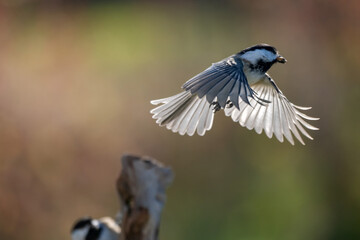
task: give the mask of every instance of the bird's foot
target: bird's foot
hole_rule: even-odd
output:
[[[233,104],[229,99],[226,103],[226,108],[230,108],[233,107]]]
[[[213,109],[214,114],[215,113],[221,109],[221,108],[220,104],[216,101],[212,102],[210,106],[213,106],[212,111]]]

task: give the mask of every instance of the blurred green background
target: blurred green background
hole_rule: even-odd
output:
[[[223,2],[205,1],[60,1],[0,0],[0,240],[70,239],[69,232],[74,220],[85,215],[96,217],[115,214],[119,207],[115,186],[115,181],[121,168],[120,157],[124,152],[152,156],[172,167],[177,176],[168,193],[168,197],[161,224],[160,239],[255,240],[360,240],[360,129],[359,125],[360,79],[360,4],[359,0],[339,1],[287,1],[283,0],[243,1],[228,0]],[[216,114],[213,129],[204,136],[181,136],[158,126],[150,115],[150,100],[169,96],[178,93],[182,84],[188,79],[217,61],[249,46],[262,42],[274,45],[289,62],[285,65],[275,65],[270,72],[287,97],[295,104],[314,107],[306,114],[322,118],[315,124],[321,131],[311,132],[315,140],[293,146],[243,128],[220,112]]]

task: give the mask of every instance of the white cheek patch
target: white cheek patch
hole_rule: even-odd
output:
[[[95,219],[91,221],[92,226],[96,227],[94,228],[99,228],[100,226],[100,222],[97,220]]]
[[[262,49],[255,49],[257,50],[246,52],[246,53],[242,55],[242,59],[243,58],[250,62],[254,64],[260,59],[264,59],[270,62],[276,59],[277,55],[269,51]]]
[[[89,226],[87,226],[85,227],[80,229],[76,229],[76,230],[72,232],[71,237],[72,235],[72,240],[85,240],[89,230]]]

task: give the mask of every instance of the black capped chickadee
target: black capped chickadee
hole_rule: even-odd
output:
[[[98,219],[93,219],[89,217],[85,217],[76,221],[71,231],[72,240],[119,240],[120,232],[120,228],[118,224],[110,217],[105,217]]]
[[[279,141],[283,142],[283,135],[294,146],[292,134],[303,144],[305,144],[299,132],[308,138],[313,139],[304,129],[319,130],[304,120],[318,120],[318,118],[310,117],[299,111],[312,109],[309,107],[301,107],[290,102],[280,90],[267,72],[275,62],[286,63],[286,59],[280,55],[274,47],[266,44],[259,44],[245,49],[238,53],[219,61],[186,82],[182,87],[184,91],[176,95],[167,98],[150,101],[155,105],[162,104],[151,110],[156,123],[182,135],[187,134],[191,136],[196,132],[200,135],[204,135],[206,131],[211,129],[215,112],[224,109],[225,115],[230,116],[235,122],[239,122],[241,126],[246,126],[249,130],[254,129],[259,134],[264,131],[270,139],[274,134]]]

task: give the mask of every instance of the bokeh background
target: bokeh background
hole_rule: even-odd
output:
[[[168,200],[163,213],[160,239],[255,240],[351,240],[360,239],[360,107],[360,2],[356,0],[252,1],[120,1],[0,0],[0,240],[37,239],[70,239],[69,231],[75,219],[86,214],[95,217],[115,214],[120,209],[114,184],[121,168],[120,159],[123,152],[152,156],[172,167],[177,176],[168,192]],[[314,124],[321,130],[311,133],[315,140],[306,140],[307,145],[282,143],[241,127],[220,112],[216,114],[213,129],[203,137],[180,136],[156,125],[150,114],[150,100],[169,96],[178,93],[182,83],[214,62],[261,41],[276,46],[289,62],[285,65],[275,65],[270,72],[287,97],[296,104],[314,107],[307,114],[322,118]]]

